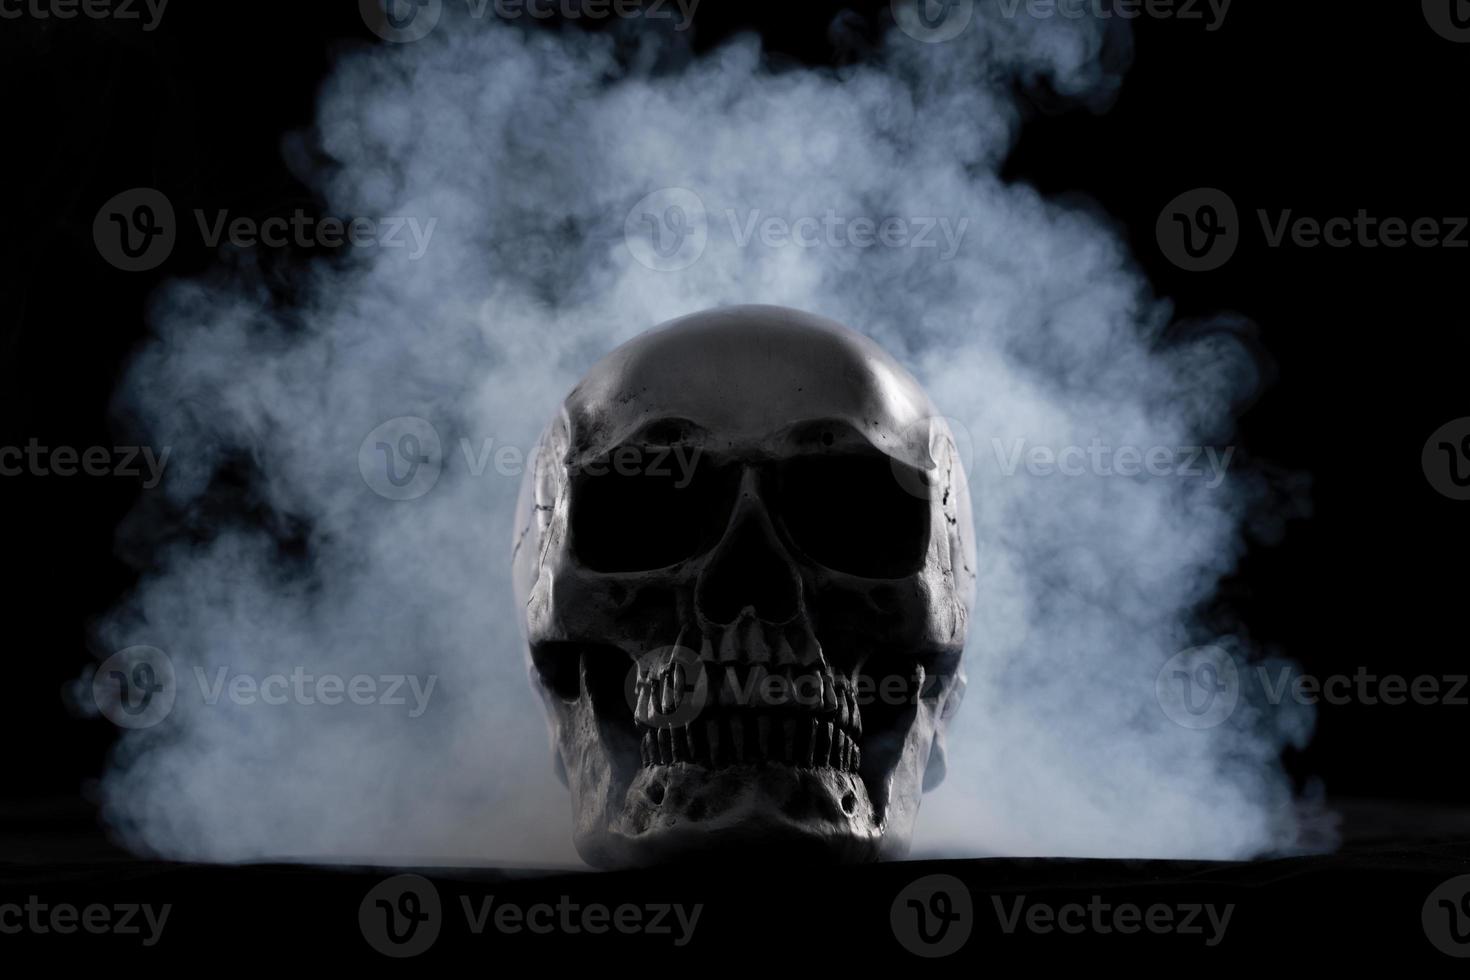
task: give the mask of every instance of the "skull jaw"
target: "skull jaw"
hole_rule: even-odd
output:
[[[604,752],[608,744],[583,747],[570,781],[575,816],[574,845],[588,865],[608,870],[672,864],[848,864],[903,859],[908,852],[936,727],[933,712],[921,709],[909,720],[906,732],[888,732],[860,773],[765,764],[731,766],[714,770],[684,763],[634,769],[627,751]],[[883,740],[895,748],[891,754],[880,751]]]
[[[800,861],[815,863],[864,863],[879,859],[884,843],[884,827],[859,776],[830,769],[804,769],[779,765],[741,765],[714,770],[678,763],[638,771],[608,824],[577,843],[585,858],[596,865],[620,867],[695,861],[701,863]]]

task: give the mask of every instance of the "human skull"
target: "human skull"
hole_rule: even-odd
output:
[[[961,657],[974,593],[973,537],[966,480],[951,432],[916,381],[874,342],[834,322],[777,306],[741,306],[693,314],[641,335],[600,360],[567,397],[544,435],[520,492],[513,556],[515,588],[528,643],[530,673],[547,709],[558,774],[571,790],[577,851],[593,866],[614,867],[680,860],[799,856],[848,862],[901,857],[907,850],[921,794],[944,777],[944,730],[964,691]]]

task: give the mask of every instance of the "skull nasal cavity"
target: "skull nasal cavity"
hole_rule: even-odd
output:
[[[744,490],[726,534],[710,557],[699,582],[697,602],[702,615],[715,624],[733,623],[746,607],[752,607],[758,618],[771,623],[783,623],[793,618],[798,610],[800,588],[798,574],[775,535],[763,508],[748,490]]]

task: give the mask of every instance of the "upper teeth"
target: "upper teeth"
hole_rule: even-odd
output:
[[[643,764],[695,763],[715,767],[771,761],[802,767],[826,767],[857,771],[860,761],[861,716],[851,682],[828,665],[814,636],[804,629],[793,644],[782,629],[769,627],[748,616],[701,641],[698,655],[681,639],[656,661],[640,661],[635,686],[635,719],[641,729]]]
[[[861,712],[849,680],[826,669],[774,671],[759,663],[752,666],[673,662],[656,671],[641,673],[635,684],[635,720],[648,727],[691,721],[709,708],[761,710],[780,713],[793,712],[817,716],[861,736]]]
[[[644,730],[641,742],[642,761],[645,766],[668,765],[680,762],[705,765],[711,768],[774,762],[805,768],[829,767],[857,773],[861,764],[860,748],[855,738],[829,721],[816,718],[782,717],[762,712],[721,713],[682,725],[668,725]]]

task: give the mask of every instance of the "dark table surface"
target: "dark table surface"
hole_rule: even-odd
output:
[[[1457,968],[1455,955],[1470,957],[1470,811],[1351,800],[1333,805],[1340,841],[1333,851],[1240,862],[1006,858],[913,861],[861,867],[675,867],[632,872],[486,867],[391,868],[334,864],[199,865],[135,858],[110,844],[87,810],[70,803],[10,804],[0,810],[0,951],[23,949],[56,961],[127,956],[184,963],[233,951],[244,957],[289,957],[289,964],[356,963],[412,952],[417,963],[513,952],[520,962],[667,964],[674,958],[703,963],[885,962],[981,965],[1214,964],[1328,964]],[[405,917],[389,938],[387,916]]]

